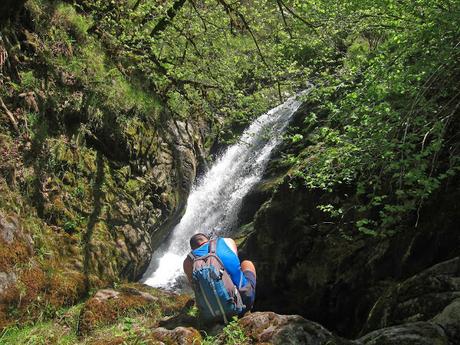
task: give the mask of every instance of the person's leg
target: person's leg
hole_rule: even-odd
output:
[[[256,275],[256,270],[254,265],[252,261],[247,260],[243,260],[245,261],[241,262],[241,268],[243,272],[248,271],[252,272],[254,275],[255,277]]]
[[[247,281],[246,285],[242,288],[240,290],[241,295],[243,302],[246,306],[245,312],[250,311],[252,308],[255,300],[256,278],[256,270],[254,264],[250,261],[246,260],[241,263],[241,268],[245,277],[246,277]]]

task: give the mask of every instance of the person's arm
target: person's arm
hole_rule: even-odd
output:
[[[193,266],[192,261],[189,256],[187,256],[183,263],[183,269],[190,283],[192,283],[192,276]]]
[[[237,248],[237,246],[234,240],[230,238],[224,238],[225,241],[228,247],[237,255],[238,255]]]

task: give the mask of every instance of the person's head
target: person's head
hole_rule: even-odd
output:
[[[203,244],[209,241],[209,237],[202,233],[197,233],[190,238],[190,246],[192,250],[194,250],[201,246]]]

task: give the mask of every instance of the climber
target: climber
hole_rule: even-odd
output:
[[[226,324],[228,317],[235,315],[241,315],[252,309],[255,299],[256,277],[256,272],[254,264],[248,260],[240,262],[235,241],[230,238],[221,238],[211,239],[203,233],[197,233],[190,238],[190,245],[192,250],[183,263],[183,268],[186,275],[194,290],[197,304],[200,311],[200,317],[209,320],[217,320],[222,317]],[[220,293],[219,286],[220,281],[224,290],[227,290],[228,294],[222,293],[227,297],[220,301],[218,295]],[[215,266],[218,275],[206,273],[210,266]],[[213,250],[218,259],[212,254]],[[210,282],[211,277],[214,281]]]

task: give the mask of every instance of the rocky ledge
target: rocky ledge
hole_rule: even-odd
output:
[[[210,329],[203,330],[197,319],[197,311],[190,296],[177,294],[156,289],[140,284],[125,284],[116,288],[99,290],[83,304],[71,308],[53,321],[35,325],[18,333],[7,331],[2,336],[2,344],[23,344],[22,340],[38,339],[47,344],[80,344],[103,345],[130,344],[201,345],[257,345],[279,344],[326,345],[450,345],[459,344],[460,324],[460,298],[452,298],[446,306],[440,309],[427,321],[417,321],[416,315],[412,317],[412,321],[405,320],[403,324],[388,326],[370,332],[356,339],[346,339],[338,336],[317,323],[306,319],[298,315],[281,315],[270,311],[249,313],[241,319],[232,321],[228,326],[217,325]],[[399,303],[408,303],[403,297],[409,284],[422,278],[432,282],[436,274],[448,270],[459,263],[453,261],[431,269],[432,275],[428,272],[409,280],[400,290],[402,294]],[[381,310],[396,308],[394,292],[393,297],[380,302],[376,307],[375,319],[379,319],[382,325],[389,324],[381,319]],[[418,298],[424,298],[422,293]],[[418,314],[424,314],[419,309]]]
[[[460,299],[455,299],[429,321],[418,321],[382,328],[371,332],[355,340],[344,339],[334,334],[319,324],[297,315],[282,315],[271,312],[259,312],[249,313],[238,321],[234,321],[225,327],[217,326],[207,333],[199,330],[198,322],[194,315],[192,300],[182,295],[176,295],[140,286],[114,290],[100,290],[85,305],[80,314],[80,334],[98,334],[97,327],[110,324],[118,325],[126,319],[126,315],[131,315],[132,325],[132,332],[126,335],[118,335],[114,338],[106,333],[100,334],[90,343],[99,344],[121,344],[136,341],[155,344],[178,344],[182,345],[211,344],[266,344],[283,345],[287,344],[320,345],[430,345],[434,344],[445,345],[458,344],[460,331]],[[99,317],[98,322],[94,322],[95,314]],[[88,327],[88,324],[99,325],[96,327]]]

